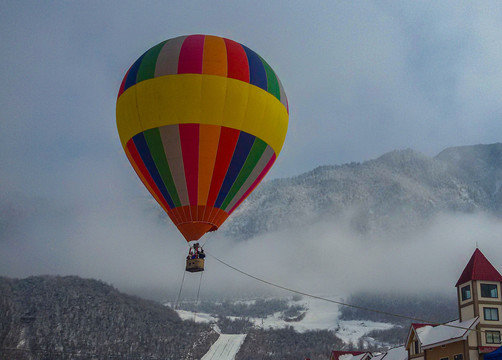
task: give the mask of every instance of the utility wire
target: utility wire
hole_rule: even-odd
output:
[[[469,330],[479,332],[485,332],[485,330],[479,330],[475,328],[468,328],[460,326],[430,321],[415,317],[399,314],[389,312],[370,308],[346,303],[308,293],[283,286],[250,274],[231,265],[211,254],[206,252],[206,254],[210,256],[217,261],[226,266],[246,276],[258,281],[277,288],[285,290],[289,292],[324,301],[339,305],[358,309],[394,317],[411,320],[436,326],[441,325],[453,328],[456,328],[464,330]]]

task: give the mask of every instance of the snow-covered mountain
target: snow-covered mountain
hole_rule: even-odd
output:
[[[455,212],[470,213],[481,210],[502,217],[502,143],[456,147],[446,149],[433,158],[409,149],[389,152],[376,159],[360,163],[353,163],[336,166],[320,166],[311,171],[292,178],[278,179],[262,183],[236,211],[222,228],[223,233],[238,239],[246,239],[262,233],[298,226],[305,226],[319,221],[344,217],[348,220],[352,229],[361,234],[384,231],[388,234],[400,234],[418,227],[439,212]]]

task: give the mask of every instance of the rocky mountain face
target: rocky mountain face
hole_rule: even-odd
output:
[[[376,159],[360,163],[352,163],[339,166],[320,166],[309,172],[292,178],[274,180],[263,183],[235,212],[221,229],[228,235],[238,239],[246,239],[266,232],[307,225],[324,220],[344,218],[348,220],[352,229],[360,234],[384,232],[389,236],[401,234],[420,226],[438,212],[453,212],[472,213],[478,210],[502,217],[502,143],[495,144],[448,148],[434,157],[429,157],[409,149],[389,152]]]
[[[86,280],[72,276],[63,277],[55,276],[40,276],[17,280],[0,277],[0,359],[102,359],[106,358],[129,359],[197,359],[207,352],[211,344],[217,339],[218,335],[206,325],[181,320],[173,310],[154,302],[123,294],[112,287],[96,280]]]

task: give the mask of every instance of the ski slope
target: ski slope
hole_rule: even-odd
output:
[[[207,353],[203,356],[201,360],[234,360],[236,355],[245,339],[246,334],[221,334],[217,341],[213,344]]]

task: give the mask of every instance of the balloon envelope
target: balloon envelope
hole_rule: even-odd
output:
[[[284,89],[274,71],[258,54],[241,44],[221,37],[205,35],[189,35],[167,40],[149,49],[128,70],[120,87],[116,108],[117,126],[124,151],[136,172],[146,187],[188,241],[196,240],[209,231],[216,230],[261,181],[276,159],[283,145],[288,125],[288,104]]]

